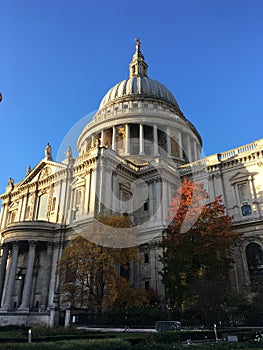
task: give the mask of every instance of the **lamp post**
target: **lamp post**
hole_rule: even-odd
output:
[[[28,343],[31,343],[32,341],[32,331],[30,327],[28,330]]]
[[[215,339],[216,343],[218,340],[217,332],[217,328],[215,327],[217,327],[215,323],[214,325],[214,329]]]

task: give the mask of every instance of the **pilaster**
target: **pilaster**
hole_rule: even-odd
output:
[[[47,243],[46,258],[45,277],[44,282],[42,288],[41,305],[40,305],[42,310],[45,310],[47,306],[49,293],[50,279],[51,275],[52,257],[53,247],[53,243]]]

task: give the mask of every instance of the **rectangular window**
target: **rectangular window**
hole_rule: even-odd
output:
[[[150,254],[146,253],[144,255],[144,263],[149,263],[149,255]]]
[[[15,222],[16,215],[16,211],[12,211],[9,215],[9,222],[10,224],[14,222]]]
[[[149,291],[150,287],[150,282],[149,281],[145,281],[145,290],[148,291]]]
[[[240,199],[241,202],[248,202],[250,198],[249,187],[248,188],[248,183],[243,183],[238,186]]]

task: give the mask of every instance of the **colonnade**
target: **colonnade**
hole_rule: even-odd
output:
[[[145,147],[147,140],[149,143],[149,135],[146,134],[146,127],[152,127],[152,153],[147,155],[158,156],[159,154],[159,147],[163,148],[168,157],[174,157],[172,146],[172,142],[176,142],[178,146],[178,153],[177,157],[180,159],[187,157],[186,161],[191,162],[200,159],[200,146],[197,140],[190,136],[189,134],[185,133],[178,129],[176,131],[170,126],[160,126],[156,123],[151,125],[140,123],[136,124],[130,123],[122,125],[122,126],[125,131],[124,146],[124,155],[135,155],[131,148],[131,134],[130,132],[131,126],[138,126],[138,136],[139,140],[138,155],[146,155]],[[118,151],[117,139],[118,127],[121,125],[115,125],[109,128],[102,129],[99,134],[94,134],[89,138],[91,147],[95,146],[95,139],[100,138],[100,143],[103,147],[105,144],[105,133],[110,131],[111,135],[111,144],[109,145],[114,151]],[[160,144],[159,136],[159,132],[163,132],[166,138],[165,145]]]
[[[34,271],[35,267],[38,269],[42,267],[41,297],[38,301],[38,305],[43,311],[48,305],[48,298],[51,275],[53,261],[52,257],[54,248],[53,243],[45,242],[46,246],[45,266],[35,266],[37,248],[39,244],[43,245],[43,242],[39,242],[31,239],[28,243],[28,252],[26,265],[18,266],[19,254],[26,253],[21,249],[25,242],[16,241],[7,244],[3,244],[2,249],[2,254],[0,268],[0,293],[1,307],[0,311],[7,311],[11,309],[16,309],[23,312],[29,311],[30,308],[37,305],[32,305],[32,298]],[[20,292],[16,284],[18,280],[22,281],[20,287]],[[21,275],[21,268],[25,271],[25,275]],[[19,300],[19,294],[21,295],[21,300]]]

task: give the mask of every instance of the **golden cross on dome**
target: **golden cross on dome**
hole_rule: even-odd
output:
[[[140,49],[141,43],[139,38],[137,38],[135,39],[136,43],[136,50],[137,52],[141,50]]]

